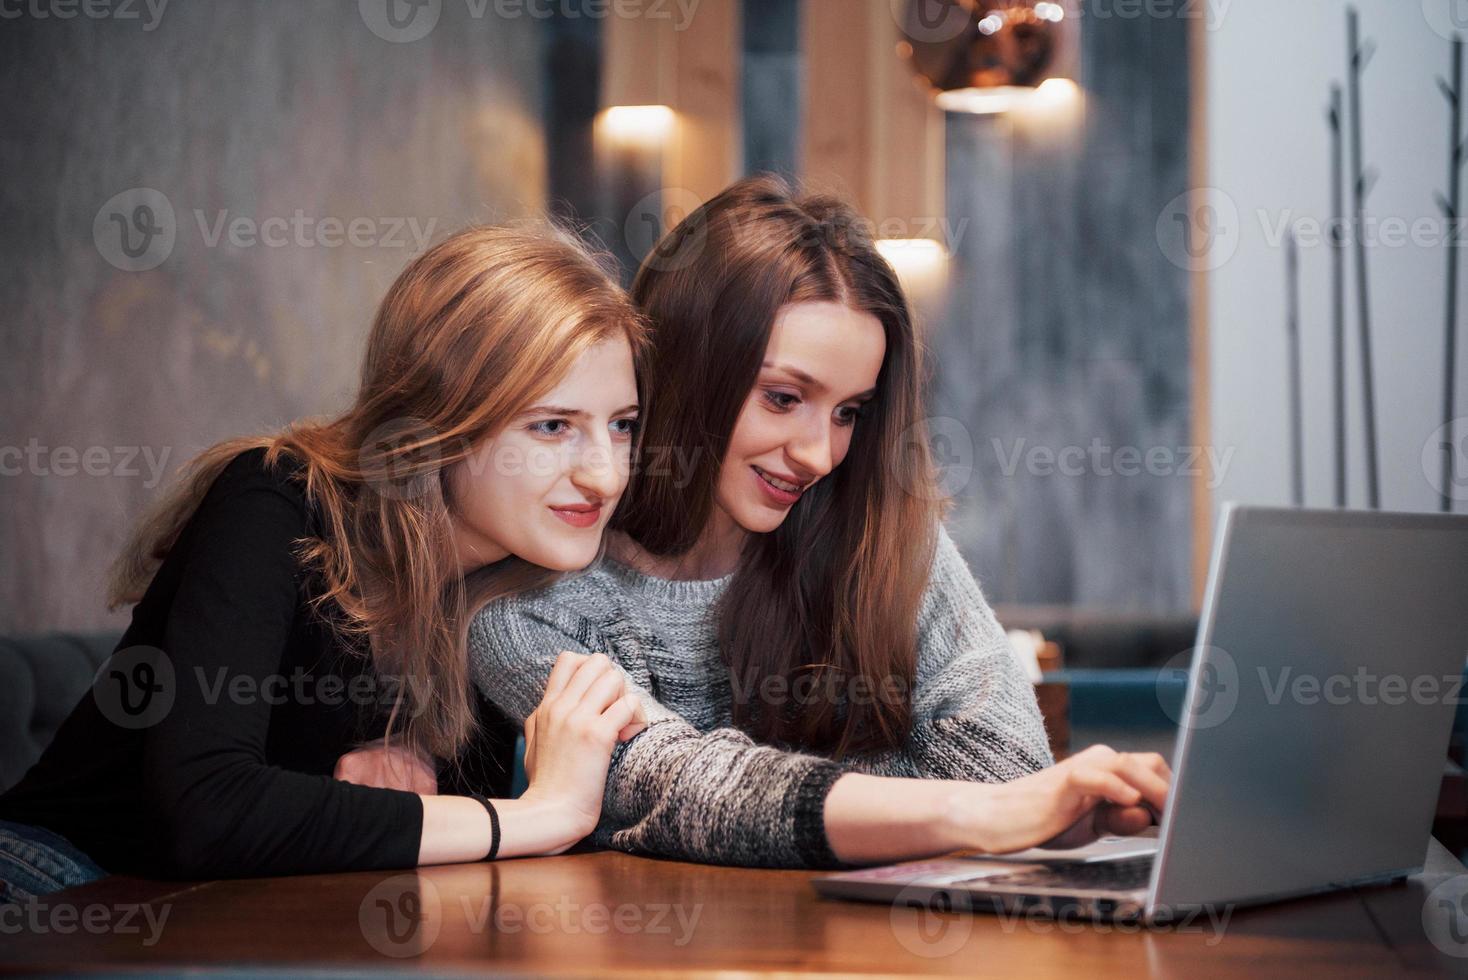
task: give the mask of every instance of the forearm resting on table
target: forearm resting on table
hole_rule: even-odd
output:
[[[828,841],[837,858],[849,864],[870,864],[930,857],[973,845],[962,839],[951,813],[956,801],[956,786],[953,781],[915,778],[883,777],[847,772],[834,783],[825,801],[824,820]]]
[[[477,799],[461,796],[423,796],[423,822],[418,863],[423,865],[478,861],[487,856],[492,840],[492,826],[488,811]],[[498,813],[501,835],[497,858],[554,854],[566,850],[590,833],[590,828],[581,827],[566,808],[523,794],[517,799],[490,800]]]

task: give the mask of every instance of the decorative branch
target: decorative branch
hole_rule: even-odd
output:
[[[1289,358],[1289,386],[1293,500],[1296,507],[1304,507],[1303,450],[1299,310],[1299,271],[1297,243],[1293,228],[1288,231],[1286,246],[1286,266],[1287,300],[1286,328]]]
[[[1437,199],[1448,226],[1446,294],[1443,414],[1446,436],[1443,443],[1442,478],[1440,488],[1442,513],[1451,513],[1453,506],[1452,490],[1456,485],[1453,421],[1455,417],[1456,334],[1458,274],[1457,224],[1460,208],[1461,177],[1465,159],[1462,132],[1461,101],[1463,86],[1463,42],[1461,36],[1455,35],[1452,45],[1452,81],[1439,78],[1439,86],[1450,106],[1449,171],[1449,187],[1446,197],[1439,192]]]
[[[1380,501],[1371,339],[1371,325],[1364,225],[1365,201],[1377,179],[1376,171],[1365,169],[1362,161],[1363,127],[1360,79],[1375,50],[1373,42],[1359,43],[1359,17],[1357,9],[1351,6],[1347,11],[1349,67],[1350,141],[1355,227],[1355,245],[1358,310],[1368,505],[1372,509],[1380,509]]]
[[[1332,207],[1330,238],[1332,266],[1331,281],[1332,366],[1334,426],[1334,499],[1336,508],[1344,508],[1347,503],[1347,425],[1345,395],[1345,316],[1344,189],[1342,125],[1342,91],[1339,83],[1331,86],[1331,100],[1327,118],[1331,133],[1331,195]]]

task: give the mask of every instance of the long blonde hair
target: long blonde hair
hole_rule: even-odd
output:
[[[586,348],[611,337],[625,336],[639,354],[645,341],[642,320],[598,259],[571,235],[556,229],[525,230],[482,227],[459,232],[416,259],[398,277],[380,305],[366,348],[359,391],[352,407],[338,418],[300,422],[275,435],[247,437],[216,444],[193,459],[179,483],[140,521],[112,570],[108,598],[111,608],[138,601],[221,471],[240,452],[265,446],[267,467],[289,454],[300,464],[305,494],[321,517],[322,535],[298,542],[297,558],[321,583],[315,609],[350,646],[365,642],[376,671],[409,680],[398,688],[388,727],[413,749],[452,760],[471,734],[476,719],[467,671],[466,630],[474,612],[496,598],[549,582],[555,574],[513,557],[463,576],[454,557],[450,468],[551,389]]]

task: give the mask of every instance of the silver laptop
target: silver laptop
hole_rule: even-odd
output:
[[[890,902],[894,899],[981,911],[1035,911],[1098,918],[1144,918],[1151,921],[1403,878],[1422,869],[1468,648],[1468,516],[1278,509],[1223,505],[1172,763],[1175,781],[1159,828],[1151,838],[1108,838],[1078,852],[1034,850],[1001,858],[949,857],[817,877],[813,885],[826,896]]]

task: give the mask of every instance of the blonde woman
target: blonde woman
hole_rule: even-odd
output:
[[[634,364],[644,329],[620,289],[580,245],[558,235],[485,228],[459,233],[415,260],[393,284],[375,317],[355,404],[339,418],[298,423],[278,435],[225,442],[199,455],[186,478],[137,529],[113,572],[112,603],[133,604],[131,624],[116,651],[34,768],[0,800],[0,901],[20,901],[109,873],[200,878],[401,867],[563,851],[595,827],[610,753],[646,723],[638,702],[606,657],[561,657],[527,728],[529,789],[517,800],[437,795],[433,761],[459,759],[477,725],[464,645],[467,623],[483,604],[588,565],[600,553],[603,529],[626,484],[639,404]]]

